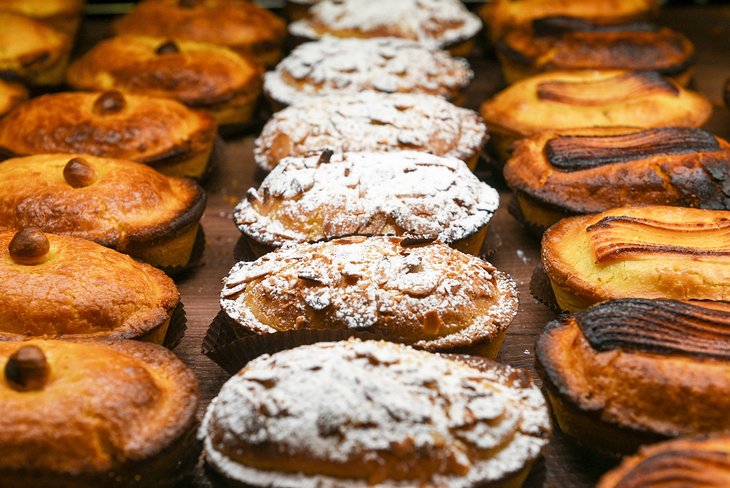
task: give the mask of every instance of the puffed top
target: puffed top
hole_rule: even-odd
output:
[[[68,83],[74,88],[82,90],[116,90],[152,96],[173,98],[189,106],[202,108],[227,102],[242,93],[257,94],[261,86],[262,68],[253,59],[244,57],[227,48],[211,44],[154,37],[123,35],[101,41],[83,56],[71,64],[67,72]]]
[[[319,41],[302,44],[295,49],[270,72],[266,73],[264,80],[264,90],[271,99],[280,104],[288,105],[307,97],[335,94],[354,94],[369,90],[385,93],[401,92],[432,94],[451,100],[472,80],[473,74],[467,62],[460,58],[452,58],[447,52],[430,48],[414,41],[394,38],[354,39],[339,39],[327,37]]]
[[[10,11],[0,10],[0,23],[3,27],[0,31],[0,46],[4,46],[0,54],[0,71],[13,74],[21,78],[32,78],[39,73],[55,65],[67,54],[71,47],[69,37],[41,21]]]
[[[173,281],[161,271],[151,266],[134,260],[128,256],[83,239],[21,230],[24,239],[13,240],[16,232],[0,232],[0,296],[4,297],[0,305],[0,339],[17,339],[26,336],[58,336],[126,338],[140,336],[168,320],[179,301],[179,293]]]
[[[255,164],[268,172],[272,169],[286,156],[303,156],[329,149],[338,152],[381,152],[399,150],[416,150],[461,159],[467,163],[480,152],[487,139],[487,129],[479,115],[473,111],[457,107],[439,97],[428,95],[397,93],[392,94],[368,92],[351,95],[333,95],[307,99],[274,114],[265,125],[254,145]]]
[[[632,72],[610,70],[602,71],[551,72],[535,76],[514,84],[482,104],[481,113],[490,129],[524,136],[547,130],[589,127],[621,126],[650,128],[672,126],[699,127],[707,121],[713,111],[710,102],[701,94],[683,89],[674,82],[654,72]]]
[[[700,129],[672,127],[655,129],[609,128],[580,129],[536,134],[518,142],[504,169],[504,177],[510,187],[541,203],[551,205],[572,214],[595,213],[617,207],[641,204],[686,206],[720,210],[730,208],[730,143]]]
[[[207,410],[201,431],[205,438],[205,457],[210,464],[229,479],[252,486],[306,487],[365,486],[412,486],[417,485],[463,487],[479,486],[507,478],[535,459],[549,440],[550,422],[544,398],[526,372],[480,358],[438,355],[387,342],[351,340],[303,346],[254,360],[229,380]]]
[[[6,114],[16,106],[24,101],[28,99],[28,92],[22,85],[1,80],[0,81],[0,118]]]
[[[352,37],[364,38],[371,37],[395,37],[413,40],[437,48],[445,48],[474,37],[481,28],[481,20],[475,15],[468,11],[460,0],[399,0],[395,2],[388,0],[322,0],[309,10],[307,18],[290,24],[289,29],[291,34],[312,39],[318,39],[328,35],[345,38]]]
[[[174,100],[112,92],[66,92],[40,96],[22,104],[0,121],[0,152],[6,156],[19,156],[42,153],[84,153],[99,156],[133,160],[154,166],[185,159],[211,145],[216,135],[216,126],[212,117],[202,112],[191,110]]]
[[[234,210],[234,220],[242,232],[259,243],[274,247],[295,242],[308,242],[356,234],[363,235],[392,234],[439,240],[451,244],[475,234],[489,222],[498,205],[499,197],[497,191],[476,178],[463,161],[419,152],[361,153],[345,153],[334,155],[326,150],[321,155],[285,158],[264,180],[258,190],[252,188]]]
[[[205,194],[201,187],[191,179],[166,176],[145,165],[128,161],[83,155],[45,154],[7,160],[0,164],[0,232],[35,225],[48,232],[87,239],[123,252],[131,246],[152,243],[160,238],[168,237],[200,219],[205,208]]]
[[[515,283],[506,275],[479,258],[462,253],[440,243],[412,244],[402,237],[372,237],[354,236],[321,243],[290,246],[265,255],[256,261],[237,263],[225,279],[221,299],[221,308],[248,331],[266,333],[297,329],[341,329],[364,330],[431,350],[450,349],[492,339],[507,327],[516,313],[518,303]]]

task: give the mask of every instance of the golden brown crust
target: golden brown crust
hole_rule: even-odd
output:
[[[84,0],[2,0],[2,9],[16,12],[31,17],[43,19],[49,19],[57,16],[80,15],[83,9]]]
[[[0,80],[0,118],[4,116],[16,106],[28,99],[28,92],[26,88],[17,83],[13,83],[2,80]]]

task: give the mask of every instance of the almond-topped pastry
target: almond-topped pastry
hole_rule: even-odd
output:
[[[273,66],[280,60],[282,47],[286,34],[286,25],[283,20],[271,12],[253,2],[237,0],[143,0],[131,12],[112,23],[116,34],[142,35],[203,42],[225,46],[245,56],[253,56],[266,66]]]
[[[104,92],[66,92],[40,96],[22,104],[0,121],[0,156],[11,157],[45,153],[83,153],[104,157],[124,159],[145,163],[168,175],[202,177],[206,172],[216,136],[216,125],[214,119],[206,113],[192,110],[173,100],[108,91]]]
[[[542,262],[560,308],[569,311],[581,310],[594,303],[609,299],[630,297],[696,300],[730,301],[730,212],[665,206],[619,207],[599,214],[574,217],[562,220],[545,231],[542,242]]]
[[[455,55],[467,56],[473,47],[473,38],[481,28],[481,22],[477,16],[468,11],[460,0],[399,0],[395,2],[388,0],[323,0],[310,8],[306,18],[290,24],[289,31],[293,35],[311,39],[319,39],[326,36],[346,38],[393,37],[414,40],[438,48],[448,49]]]
[[[476,166],[482,149],[487,139],[487,129],[479,115],[471,110],[459,108],[437,96],[399,93],[392,94],[364,92],[356,95],[335,95],[312,98],[296,104],[274,114],[264,127],[254,146],[254,156],[256,164],[265,171],[270,171],[284,158],[290,156],[304,156],[328,149],[338,152],[382,152],[398,150],[415,150],[462,159],[473,170]]]
[[[8,113],[8,112],[28,98],[28,90],[19,84],[0,80],[0,119]]]
[[[562,218],[579,214],[596,213],[617,207],[635,205],[665,205],[695,207],[719,210],[730,210],[730,189],[726,186],[730,178],[730,143],[700,129],[672,127],[655,129],[609,128],[580,129],[541,133],[519,141],[504,168],[504,179],[515,192],[520,209],[520,217],[531,227],[545,229]]]
[[[115,90],[152,96],[172,98],[192,108],[205,110],[213,115],[219,125],[236,125],[249,123],[252,119],[261,90],[263,72],[258,63],[222,46],[189,41],[177,41],[154,37],[122,35],[100,42],[69,67],[67,78],[72,87],[82,90]]]
[[[564,432],[585,446],[607,455],[631,453],[640,445],[675,436],[727,431],[730,427],[730,419],[726,414],[730,404],[730,303],[690,303],[667,300],[625,299],[602,303],[583,312],[548,324],[537,342],[536,354],[540,370],[559,425]]]
[[[55,28],[73,37],[77,31],[83,11],[84,4],[84,0],[2,0],[0,3],[0,9],[11,11],[46,22]]]
[[[403,235],[424,240],[439,240],[471,254],[478,254],[485,238],[487,226],[498,206],[499,196],[495,190],[475,177],[463,161],[419,152],[347,153],[333,155],[330,150],[319,155],[285,158],[264,180],[258,190],[250,188],[246,198],[236,205],[233,219],[258,253],[290,243],[316,241],[351,235]]]
[[[508,157],[511,145],[518,139],[544,131],[592,127],[634,127],[651,128],[677,126],[686,127],[700,127],[708,120],[712,112],[712,104],[702,95],[682,88],[673,81],[653,72],[630,72],[614,70],[599,71],[549,72],[516,83],[482,104],[481,113],[490,130],[491,142],[496,156],[504,162]]]
[[[352,340],[303,346],[253,360],[226,383],[208,408],[201,428],[206,462],[226,479],[228,486],[285,487],[447,486],[457,488],[484,486],[519,488],[549,438],[551,427],[545,400],[527,372],[476,357],[439,355],[388,342]]]
[[[33,337],[140,339],[162,343],[174,311],[179,303],[179,293],[173,281],[161,271],[149,265],[136,261],[128,256],[83,239],[43,233],[37,227],[27,227],[17,232],[0,232],[0,294],[4,297],[0,305],[0,340],[17,340]]]
[[[513,83],[541,72],[561,70],[605,69],[622,69],[634,71],[655,71],[672,78],[684,87],[691,81],[694,58],[694,46],[684,35],[665,27],[650,23],[598,24],[575,18],[561,17],[550,17],[535,20],[530,28],[519,29],[508,33],[497,43],[498,53],[506,83]]]
[[[465,60],[451,57],[447,52],[427,47],[417,42],[397,38],[341,39],[327,37],[319,41],[302,44],[292,51],[273,71],[266,73],[264,80],[264,90],[277,109],[309,97],[339,94],[351,95],[370,90],[382,93],[421,93],[440,96],[449,100],[457,99],[462,91],[471,81],[473,73]]]
[[[194,374],[174,354],[159,346],[132,341],[66,341],[34,340],[20,343],[8,342],[0,343],[0,412],[0,476],[5,486],[27,488],[44,486],[86,488],[103,487],[174,487],[189,477],[200,450],[200,443],[195,440],[195,414],[199,397],[198,386]]]
[[[82,155],[52,154],[10,159],[0,164],[0,231],[16,229],[34,225],[47,232],[88,239],[159,267],[184,269],[196,257],[193,252],[198,234],[202,232],[199,222],[205,208],[205,194],[200,186],[191,179],[166,176],[145,165],[128,161]]]
[[[508,276],[479,258],[464,254],[440,243],[413,244],[409,238],[353,236],[320,243],[290,246],[268,254],[255,261],[238,263],[224,280],[220,306],[227,316],[247,333],[264,334],[290,330],[325,329],[366,331],[432,351],[458,351],[496,358],[508,326],[517,312],[518,303],[516,285]]]

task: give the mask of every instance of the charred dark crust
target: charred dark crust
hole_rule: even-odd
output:
[[[660,28],[657,24],[649,22],[628,22],[618,23],[614,22],[608,23],[595,21],[591,21],[582,18],[556,15],[536,19],[532,21],[533,32],[539,36],[559,36],[566,33],[578,32],[601,33],[627,32],[638,33],[648,33],[658,31]]]
[[[677,97],[680,93],[677,87],[657,72],[648,71],[622,74],[602,80],[586,82],[558,81],[550,81],[539,83],[537,87],[537,97],[541,100],[583,106],[594,106],[621,102],[632,98],[657,94],[663,94]],[[608,90],[613,85],[614,90]]]

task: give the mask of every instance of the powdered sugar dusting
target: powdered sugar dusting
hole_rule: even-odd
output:
[[[545,401],[538,389],[515,370],[495,363],[480,368],[396,344],[367,341],[351,341],[304,346],[254,360],[226,383],[208,409],[201,429],[208,461],[228,477],[259,486],[365,486],[377,476],[392,486],[411,486],[421,480],[407,478],[415,465],[430,474],[429,484],[460,487],[473,486],[516,472],[538,456],[549,435],[550,424]],[[319,475],[267,472],[248,468],[234,458],[256,450],[258,445],[277,451],[277,457],[298,456],[334,463],[352,463],[352,478],[340,479]],[[388,477],[397,474],[407,476],[404,481],[391,483]]]
[[[457,107],[439,97],[429,95],[396,93],[390,94],[366,92],[356,95],[333,95],[307,99],[274,114],[264,127],[254,146],[255,161],[262,169],[271,170],[284,155],[306,155],[328,149],[340,152],[411,150],[424,151],[468,161],[480,151],[486,140],[486,127],[478,114],[470,110]],[[286,154],[281,155],[275,145],[284,134],[289,147]]]
[[[319,41],[302,44],[295,49],[271,71],[265,74],[264,90],[275,101],[287,105],[303,98],[331,94],[353,94],[369,90],[388,93],[400,92],[429,94],[450,98],[471,81],[473,73],[465,60],[452,58],[447,52],[433,49],[413,41],[394,38],[352,39],[339,39],[327,37]]]

